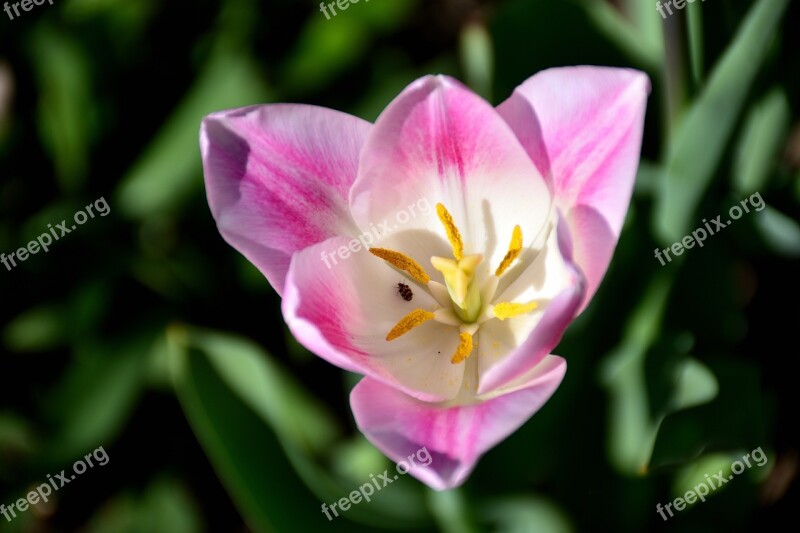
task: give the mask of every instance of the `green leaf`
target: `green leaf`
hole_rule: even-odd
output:
[[[319,11],[312,14],[299,36],[282,69],[282,73],[279,77],[284,80],[283,91],[293,94],[304,94],[315,90],[329,83],[343,71],[354,65],[371,49],[370,44],[377,33],[384,32],[401,24],[412,14],[417,2],[410,0],[403,1],[350,4],[346,11],[336,10],[335,16],[328,7],[326,15]]]
[[[177,481],[165,478],[156,481],[146,489],[142,497],[135,497],[129,493],[116,496],[102,507],[90,520],[87,529],[88,533],[104,533],[110,531],[132,532],[165,531],[172,533],[199,533],[204,531],[200,514],[197,505],[184,485]]]
[[[492,524],[491,532],[500,533],[527,533],[531,532],[554,533],[570,533],[575,530],[571,523],[567,514],[554,503],[541,497],[525,495],[491,501],[482,507],[481,512],[482,520]]]
[[[108,446],[121,430],[136,404],[143,385],[147,362],[146,351],[149,339],[122,339],[115,343],[100,344],[92,343],[79,348],[74,361],[47,401],[51,418],[57,421],[58,427],[56,434],[48,442],[47,459],[57,465],[69,461],[100,445]]]
[[[219,475],[242,512],[259,531],[316,529],[322,526],[359,531],[349,520],[357,520],[379,526],[389,520],[396,525],[414,526],[424,522],[426,517],[417,481],[393,482],[392,489],[375,496],[369,505],[354,505],[341,517],[330,523],[321,511],[322,503],[333,503],[349,494],[370,479],[352,482],[336,479],[325,469],[318,465],[311,454],[330,450],[337,432],[330,415],[263,351],[248,341],[227,335],[175,326],[170,332],[170,365],[176,391],[189,421]],[[319,513],[309,513],[309,509],[320,509]]]
[[[381,472],[389,466],[389,460],[360,434],[349,440],[339,445],[334,451],[331,461],[331,465],[341,477],[356,480],[368,478],[370,473]]]
[[[71,192],[79,190],[85,181],[88,165],[91,125],[94,117],[92,104],[93,98],[90,85],[90,69],[85,55],[73,37],[49,25],[41,24],[34,33],[29,45],[32,61],[38,80],[38,122],[43,142],[54,159],[57,176],[64,191]]]
[[[663,51],[662,25],[663,19],[657,10],[653,9],[649,3],[638,0],[623,0],[624,11],[627,19],[630,20],[638,31],[640,39],[653,56],[655,60],[654,64],[658,64],[659,57],[662,57]]]
[[[160,479],[153,483],[146,491],[139,505],[139,514],[140,524],[139,531],[168,531],[172,533],[198,533],[203,531],[200,515],[198,509],[189,492],[183,484],[177,481],[168,479]]]
[[[748,114],[736,151],[735,162],[732,171],[735,190],[742,195],[764,190],[770,173],[776,164],[778,155],[789,127],[790,107],[785,91],[776,87],[754,105]]]
[[[663,168],[657,164],[642,158],[639,166],[634,186],[634,194],[637,196],[647,197],[652,196],[657,192],[657,188],[662,178]]]
[[[103,317],[106,307],[108,294],[106,284],[98,279],[77,287],[72,295],[64,302],[52,302],[24,311],[8,323],[2,332],[4,344],[10,349],[19,352],[41,352],[62,346],[71,342],[79,342],[88,332],[93,331]]]
[[[716,378],[709,368],[695,359],[688,358],[680,362],[677,371],[675,389],[671,403],[671,411],[681,410],[706,403],[714,399],[719,391],[719,386]]]
[[[250,526],[256,531],[316,530],[325,526],[327,521],[322,513],[309,513],[319,506],[310,492],[299,480],[289,462],[285,460],[282,448],[276,436],[253,409],[219,375],[206,354],[190,346],[184,341],[175,341],[186,333],[173,330],[170,335],[173,339],[170,360],[175,389],[188,420],[215,469]]]
[[[338,427],[332,423],[333,416],[302,389],[288,373],[281,368],[259,348],[253,344],[238,338],[192,329],[190,333],[190,344],[201,349],[226,385],[240,396],[242,400],[293,446],[301,446],[311,453],[323,453],[339,435]]]
[[[694,359],[688,358],[679,362],[667,405],[653,414],[647,387],[645,364],[649,349],[657,337],[666,302],[668,284],[662,279],[653,283],[639,308],[634,312],[622,344],[608,355],[601,368],[601,380],[610,397],[609,408],[610,428],[607,450],[613,465],[620,471],[629,475],[641,475],[648,471],[661,424],[666,416],[673,412],[709,402],[715,398],[719,389],[718,382],[713,374],[706,366]]]
[[[690,65],[691,63],[692,82],[696,85],[702,81],[703,75],[703,43],[703,6],[699,3],[690,3],[687,7],[687,21],[686,28],[688,39]]]
[[[686,406],[691,408],[678,411],[673,409],[662,421],[650,462],[650,469],[672,470],[675,465],[685,465],[694,461],[710,447],[717,448],[721,445],[732,447],[746,447],[755,442],[765,442],[769,434],[767,420],[771,420],[773,407],[763,394],[763,388],[758,365],[750,361],[743,361],[727,354],[716,357],[712,356],[706,357],[714,374],[713,381],[719,383],[718,392],[712,400],[700,406],[698,401],[687,402]],[[697,400],[705,401],[709,398],[709,394]],[[675,405],[677,400],[673,396],[670,405]]]
[[[64,327],[61,310],[53,304],[47,304],[24,312],[13,319],[3,330],[3,342],[9,350],[20,352],[29,352],[44,351],[58,346],[66,341],[67,333]]]
[[[770,206],[766,206],[762,213],[755,218],[755,224],[767,245],[776,252],[789,257],[800,257],[800,226],[796,221]]]
[[[451,489],[453,490],[441,491],[427,490],[429,505],[433,514],[436,519],[440,531],[444,533],[471,533],[479,531],[473,522],[472,510],[466,499],[463,490],[459,489]]]
[[[263,103],[268,99],[268,92],[260,78],[259,70],[246,55],[229,46],[219,46],[200,73],[195,83],[155,137],[148,145],[141,157],[125,177],[116,193],[115,204],[125,216],[141,219],[175,212],[192,193],[202,190],[201,161],[198,137],[201,121],[209,113],[235,107]]]
[[[680,469],[674,478],[672,490],[673,496],[677,497],[681,497],[685,495],[687,491],[694,491],[701,483],[705,483],[709,490],[709,494],[713,494],[716,491],[711,491],[706,475],[708,475],[713,481],[713,475],[721,472],[726,479],[731,475],[731,462],[741,458],[741,455],[715,453],[703,456],[694,461],[690,464]]]
[[[621,15],[615,7],[609,3],[592,0],[578,0],[579,5],[585,9],[588,17],[601,32],[633,61],[641,67],[653,71],[659,70],[663,55],[663,45],[661,37],[661,29],[658,17],[654,9],[651,13],[637,10],[634,14],[636,20],[635,24]],[[643,2],[636,3],[645,6]]]
[[[715,172],[738,118],[748,92],[767,54],[768,49],[789,0],[760,0],[751,10],[736,36],[714,69],[707,84],[681,121],[667,155],[666,172],[654,219],[656,233],[665,244],[675,242],[687,233],[699,203]]]
[[[494,71],[494,52],[491,37],[484,25],[475,23],[466,25],[462,30],[460,37],[460,55],[467,83],[476,93],[484,97],[487,101],[491,101],[491,93]]]

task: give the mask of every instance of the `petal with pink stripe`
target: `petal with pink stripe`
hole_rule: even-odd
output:
[[[256,106],[214,113],[204,119],[201,130],[201,146],[209,206],[223,237],[261,270],[278,293],[283,294],[285,277],[293,253],[338,234],[354,235],[358,233],[348,209],[348,194],[356,175],[360,151],[371,125],[361,119],[331,110],[309,106],[280,104]]]
[[[358,178],[351,192],[350,203],[354,218],[362,229],[386,220],[398,220],[398,215],[422,200],[432,206],[440,202],[449,210],[464,239],[465,253],[482,253],[487,265],[498,265],[505,254],[514,226],[520,224],[526,245],[533,241],[545,225],[550,213],[551,196],[546,184],[510,128],[493,107],[454,79],[444,76],[428,76],[413,83],[385,109],[368,135],[360,161]],[[422,229],[442,234],[441,224],[435,216],[409,217],[401,228],[409,230]]]
[[[603,277],[613,254],[629,204],[639,160],[646,101],[650,86],[647,76],[635,70],[600,67],[567,67],[547,70],[536,74],[517,88],[511,97],[496,109],[513,129],[537,167],[552,181],[556,204],[566,216],[574,244],[574,259],[586,276],[587,288],[582,307],[591,299]]]
[[[470,405],[442,405],[422,402],[367,376],[352,391],[350,401],[357,425],[367,439],[392,460],[409,462],[408,457],[425,447],[432,459],[428,466],[417,465],[408,472],[435,489],[442,490],[460,485],[472,471],[481,455],[515,431],[543,406],[560,384],[566,371],[566,362],[558,356],[549,356],[512,389],[498,392],[495,396]]]

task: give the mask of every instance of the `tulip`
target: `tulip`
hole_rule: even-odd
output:
[[[588,304],[607,270],[627,211],[638,163],[649,80],[640,72],[617,68],[571,67],[542,71],[520,86],[496,109],[451,77],[429,75],[410,84],[383,112],[374,124],[332,110],[304,105],[263,105],[210,114],[202,123],[201,144],[209,206],[223,237],[259,268],[282,298],[282,313],[292,333],[310,351],[342,368],[365,376],[351,392],[351,408],[360,431],[389,458],[399,462],[423,447],[432,455],[430,465],[413,467],[409,473],[437,490],[463,484],[482,454],[515,431],[545,404],[560,384],[567,368],[564,358],[551,354],[569,324]]]

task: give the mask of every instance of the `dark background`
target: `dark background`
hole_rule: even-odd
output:
[[[650,2],[636,0],[362,1],[328,21],[314,2],[267,0],[54,0],[10,20],[0,11],[0,251],[8,254],[101,197],[112,208],[10,271],[0,265],[0,498],[6,506],[101,445],[111,458],[108,466],[97,466],[9,524],[0,515],[0,531],[258,531],[403,529],[439,531],[638,531],[663,527],[686,531],[747,530],[795,523],[798,499],[797,362],[800,181],[800,4],[783,0],[697,2],[663,21]],[[197,138],[200,120],[211,111],[264,102],[301,102],[326,106],[373,120],[401,89],[424,73],[450,73],[497,105],[524,79],[544,68],[577,64],[624,66],[645,70],[652,79],[641,166],[628,219],[609,273],[588,310],[571,326],[556,352],[567,359],[570,368],[559,391],[531,421],[485,456],[463,488],[436,494],[408,476],[329,524],[319,510],[392,465],[356,432],[346,397],[357,379],[304,351],[286,333],[277,296],[263,277],[219,237],[205,200]],[[706,500],[664,522],[654,510],[759,446],[770,458],[766,466],[750,468]],[[756,192],[767,203],[662,268],[653,254]]]

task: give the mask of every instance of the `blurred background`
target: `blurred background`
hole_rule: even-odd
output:
[[[798,388],[796,384],[800,245],[800,4],[786,0],[711,0],[689,4],[663,19],[651,0],[377,0],[355,4],[328,20],[315,2],[288,0],[54,0],[10,18],[0,12],[0,251],[8,255],[100,198],[111,212],[94,218],[11,270],[0,266],[0,502],[7,506],[102,445],[109,458],[10,522],[0,515],[0,531],[147,532],[369,530],[549,532],[650,530],[741,531],[795,522],[798,499]],[[422,74],[445,73],[458,77],[495,105],[541,68],[575,64],[626,66],[645,70],[652,79],[641,164],[631,207],[611,269],[592,304],[570,328],[556,352],[567,359],[570,369],[558,392],[532,420],[485,456],[465,486],[437,494],[407,475],[330,523],[319,510],[392,465],[356,432],[347,401],[357,379],[300,348],[285,330],[277,296],[263,277],[219,237],[205,201],[198,145],[199,120],[209,112],[259,102],[303,102],[339,109],[372,121],[400,90]],[[759,446],[769,458],[665,523],[655,510]],[[663,267],[653,254],[757,192],[767,204]]]

